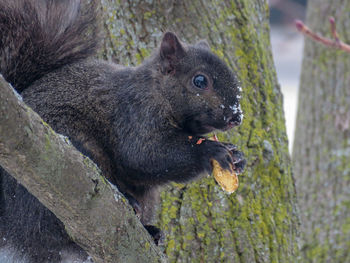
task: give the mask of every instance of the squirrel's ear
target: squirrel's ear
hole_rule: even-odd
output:
[[[195,46],[203,49],[210,50],[210,48],[209,43],[205,40],[202,40],[198,41],[195,45]]]
[[[185,53],[185,50],[181,43],[175,34],[171,32],[166,32],[163,37],[160,47],[160,56],[162,60],[162,70],[164,73],[168,73],[172,72],[177,61],[183,57]]]

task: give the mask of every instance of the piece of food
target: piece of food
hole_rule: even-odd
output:
[[[198,145],[202,143],[205,139],[206,138],[202,138],[198,139],[199,140],[195,143]]]
[[[213,168],[213,173],[214,177],[217,182],[222,188],[225,191],[230,194],[234,192],[238,187],[239,183],[238,182],[238,176],[233,171],[233,167],[231,166],[232,173],[228,170],[222,168],[218,162],[214,159],[211,160],[211,161]]]
[[[231,166],[232,173],[229,170],[223,169],[220,165],[216,160],[212,159],[211,163],[213,167],[213,173],[214,177],[217,182],[222,188],[225,191],[230,194],[234,192],[238,187],[239,183],[237,174],[232,171],[234,171],[232,165]],[[214,141],[218,141],[216,134],[213,134],[209,139]]]

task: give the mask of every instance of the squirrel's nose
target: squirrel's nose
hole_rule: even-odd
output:
[[[242,122],[242,114],[240,111],[236,113],[227,118],[227,123],[231,126],[239,126]]]

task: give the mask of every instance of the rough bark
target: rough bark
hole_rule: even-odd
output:
[[[302,219],[302,247],[304,262],[350,262],[350,197],[349,193],[350,181],[350,55],[344,52],[327,47],[306,38],[299,96],[299,104],[293,156],[294,169]],[[326,36],[332,38],[327,17],[332,16],[336,19],[337,30],[341,39],[346,43],[350,43],[350,20],[349,15],[350,1],[310,0],[308,5],[307,18],[307,24],[309,28]]]
[[[247,170],[240,178],[240,186],[236,193],[228,197],[215,183],[212,177],[187,185],[175,185],[162,193],[162,202],[157,224],[166,232],[165,252],[173,262],[296,262],[298,258],[298,223],[296,197],[292,175],[282,105],[282,98],[277,81],[272,59],[269,39],[268,10],[267,2],[246,0],[234,1],[139,1],[103,1],[104,11],[107,15],[105,26],[107,34],[103,56],[114,60],[122,64],[136,64],[147,56],[161,38],[162,32],[169,30],[176,32],[182,40],[192,43],[205,37],[211,45],[212,50],[225,60],[230,67],[238,73],[243,89],[242,107],[245,113],[245,119],[240,129],[219,135],[219,140],[234,142],[245,152],[248,162]]]
[[[57,134],[34,112],[17,97],[11,88],[0,75],[0,165],[5,169],[21,183],[63,222],[68,233],[80,246],[86,250],[96,263],[119,262],[166,262],[161,252],[156,248],[150,237],[136,217],[133,211],[124,197],[104,179],[97,167],[91,160],[84,156],[73,147],[66,138]]]

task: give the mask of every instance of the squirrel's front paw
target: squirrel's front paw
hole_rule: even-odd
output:
[[[231,150],[233,160],[234,164],[234,170],[236,174],[240,174],[243,173],[246,163],[243,152],[236,150]]]
[[[210,175],[211,171],[212,173],[212,168],[211,163],[213,159],[217,161],[223,169],[230,170],[234,167],[235,167],[235,158],[230,150],[223,144],[219,142],[212,141],[206,140],[201,145],[201,156],[202,164]]]
[[[233,144],[229,143],[223,143],[223,144],[231,153],[234,165],[234,170],[236,174],[240,174],[243,173],[246,163],[243,152],[237,150],[237,146]]]
[[[235,145],[228,143],[223,143],[210,141],[206,141],[206,147],[204,155],[207,163],[209,158],[209,164],[211,159],[214,159],[219,162],[220,166],[224,169],[231,170],[231,166],[236,174],[241,174],[244,170],[246,163],[243,152],[237,150],[237,148]]]

